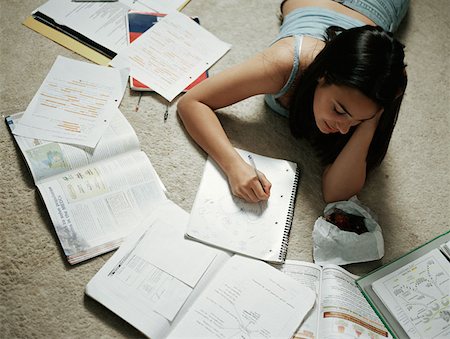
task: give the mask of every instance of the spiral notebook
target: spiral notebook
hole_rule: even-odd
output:
[[[207,244],[269,262],[279,263],[284,261],[286,256],[299,178],[299,171],[296,163],[288,161],[264,156],[237,149],[241,156],[246,160],[251,153],[258,170],[264,174],[272,184],[271,195],[268,201],[256,203],[248,203],[232,194],[226,177],[217,164],[211,158],[207,159],[202,178],[192,209],[186,233],[187,237]]]

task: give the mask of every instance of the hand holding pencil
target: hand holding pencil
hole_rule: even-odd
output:
[[[250,163],[244,161],[240,164],[234,167],[234,171],[232,173],[228,173],[228,178],[232,192],[236,196],[249,202],[255,203],[269,199],[270,195],[271,184],[262,172],[258,171],[255,162],[251,156],[248,157]]]

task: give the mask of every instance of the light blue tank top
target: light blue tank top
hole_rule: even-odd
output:
[[[289,77],[286,83],[278,93],[265,95],[265,102],[270,108],[279,114],[288,117],[289,111],[279,103],[278,99],[289,91],[294,82],[298,72],[300,61],[300,54],[304,34],[324,41],[324,33],[327,28],[332,25],[336,25],[346,29],[364,25],[364,23],[348,16],[320,7],[307,7],[297,9],[291,12],[284,18],[283,23],[280,28],[280,32],[272,43],[272,44],[283,38],[293,36],[295,39],[293,66]]]
[[[280,39],[291,36],[295,37],[295,41],[293,67],[288,80],[281,90],[278,93],[265,95],[265,101],[270,108],[279,114],[288,117],[289,111],[279,103],[278,98],[287,93],[293,84],[297,75],[300,61],[300,54],[303,35],[310,36],[324,41],[325,30],[330,26],[337,26],[347,29],[366,25],[361,21],[340,13],[321,7],[302,7],[294,10],[284,17],[279,33],[272,44]],[[406,13],[409,6],[410,0],[333,0],[340,3],[361,13],[386,30],[395,31]]]

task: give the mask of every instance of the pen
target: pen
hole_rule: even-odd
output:
[[[140,237],[131,250],[123,257],[121,259],[115,267],[109,272],[107,276],[109,277],[114,275],[126,261],[137,247],[141,241],[147,233],[147,231],[145,231]]]
[[[251,154],[250,155],[249,153],[248,158],[254,170],[259,182],[260,182],[260,183],[262,187],[264,192],[265,192],[264,186],[263,185],[262,180],[259,174],[254,160]]]
[[[135,109],[136,113],[139,109],[139,106],[141,101],[142,95],[142,91],[139,95],[139,98],[136,106]]]

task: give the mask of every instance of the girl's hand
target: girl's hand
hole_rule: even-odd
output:
[[[270,195],[271,183],[267,179],[263,173],[258,171],[259,180],[254,168],[243,160],[240,163],[233,167],[227,174],[232,193],[236,196],[248,202],[254,203],[268,199]]]
[[[358,128],[361,127],[362,129],[367,128],[372,130],[375,131],[378,125],[380,119],[383,112],[383,109],[380,110],[380,111],[375,114],[375,116],[370,119],[367,120],[362,122],[363,123],[359,124]]]

